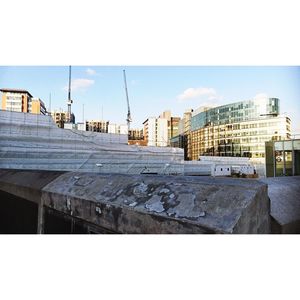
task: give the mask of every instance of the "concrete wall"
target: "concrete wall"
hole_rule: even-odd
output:
[[[38,203],[38,231],[43,233],[45,225],[45,210],[54,212],[96,228],[96,232],[137,233],[270,233],[270,206],[266,185],[258,182],[249,180],[204,178],[183,176],[133,175],[102,174],[75,172],[66,172],[1,170],[0,175],[0,190],[33,202]]]
[[[300,176],[286,176],[288,177],[264,178],[260,179],[260,181],[268,185],[268,193],[270,198],[271,204],[271,212],[270,212],[272,219],[272,232],[277,233],[300,233]]]

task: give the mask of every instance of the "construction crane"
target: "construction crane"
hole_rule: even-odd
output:
[[[128,111],[127,114],[127,120],[126,118],[128,129],[128,133],[129,135],[130,126],[130,122],[132,122],[131,114],[130,111],[129,100],[127,86],[126,77],[125,70],[123,70],[124,80],[126,94],[127,104]]]
[[[73,119],[71,113],[71,105],[73,102],[73,100],[71,100],[71,66],[69,66],[69,80],[68,97],[67,103],[68,107],[68,122],[73,123]]]

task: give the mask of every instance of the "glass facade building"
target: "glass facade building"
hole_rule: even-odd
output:
[[[197,160],[200,155],[253,157],[258,158],[265,157],[265,142],[270,141],[277,141],[290,139],[290,134],[291,126],[289,117],[279,115],[279,99],[275,98],[262,98],[238,102],[218,107],[199,109],[193,112],[191,120],[191,127],[189,143],[189,147],[191,150],[190,159]]]

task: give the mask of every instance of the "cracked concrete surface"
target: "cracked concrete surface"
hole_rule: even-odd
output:
[[[269,202],[266,185],[253,181],[247,183],[237,180],[235,185],[225,179],[203,180],[185,176],[132,175],[100,174],[79,173],[75,172],[64,174],[46,186],[43,191],[43,198],[45,205],[63,212],[64,208],[58,200],[50,202],[57,195],[63,198],[69,196],[76,203],[78,212],[83,211],[83,205],[97,205],[101,204],[102,218],[93,218],[93,216],[77,216],[89,218],[94,222],[107,226],[107,222],[104,220],[107,212],[107,218],[111,220],[110,213],[107,209],[107,205],[110,205],[110,210],[119,210],[114,216],[114,222],[108,229],[123,232],[153,233],[176,232],[175,227],[180,233],[203,232],[230,233],[263,232],[268,233],[270,229],[269,216]],[[90,184],[83,186],[78,190],[74,180],[74,176],[81,176]],[[160,225],[169,221],[169,229]],[[153,220],[161,220],[154,226]]]
[[[211,178],[180,176],[101,174],[76,172],[26,171],[14,170],[0,170],[0,189],[28,200],[40,203],[45,207],[83,221],[111,232],[124,233],[270,233],[270,205],[266,185],[256,180],[250,180],[223,178]]]

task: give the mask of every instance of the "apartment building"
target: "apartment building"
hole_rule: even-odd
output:
[[[29,113],[30,112],[36,114],[41,114],[46,115],[47,111],[44,103],[41,99],[37,98],[31,98],[28,104]]]
[[[143,130],[139,129],[130,129],[129,132],[128,139],[131,140],[142,140],[144,139]]]
[[[154,117],[150,117],[143,122],[144,128],[144,138],[147,142],[148,146],[158,146],[162,147],[166,146],[170,146],[170,139],[174,136],[178,135],[180,117],[171,117],[171,111],[164,111],[158,118]]]
[[[178,133],[174,132],[174,134],[170,139],[170,146],[172,147],[176,147],[184,149],[184,159],[188,161],[191,157],[191,143],[189,142],[191,137],[191,121],[193,110],[194,109],[187,109],[184,113],[182,118],[179,120],[178,125]]]
[[[68,113],[61,111],[53,111],[52,113],[51,111],[51,115],[54,121],[59,128],[64,128],[64,124],[66,121],[66,114]]]
[[[168,123],[167,119],[160,118],[150,117],[143,122],[144,128],[144,137],[147,142],[148,147],[149,146],[157,146],[161,147],[168,146]]]
[[[91,121],[86,121],[86,131],[100,132],[104,133],[108,133],[108,131],[109,121],[101,120],[89,120]]]
[[[128,126],[125,124],[117,125],[119,124],[112,124],[114,123],[110,124],[110,122],[107,127],[108,133],[119,134],[126,134],[127,136],[128,132]]]
[[[2,93],[2,104],[1,106],[2,110],[6,110],[18,112],[32,113],[37,114],[41,114],[45,115],[46,113],[46,108],[44,103],[41,99],[37,98],[34,98],[27,90],[19,89],[10,89],[4,88],[0,90]]]

